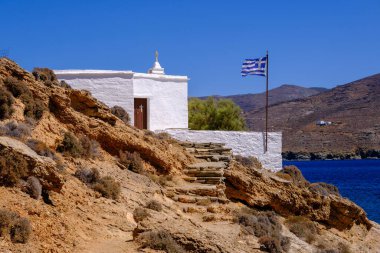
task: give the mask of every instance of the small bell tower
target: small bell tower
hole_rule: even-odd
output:
[[[151,74],[159,74],[163,75],[165,74],[164,69],[164,67],[163,69],[158,61],[158,52],[156,49],[155,54],[155,61],[153,67],[148,70],[148,73]]]

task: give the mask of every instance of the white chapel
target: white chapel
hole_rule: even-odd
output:
[[[166,75],[158,60],[158,52],[156,51],[155,61],[153,67],[148,70],[148,73],[139,73],[131,71],[117,70],[53,70],[59,80],[64,80],[74,88],[88,90],[95,97],[106,104],[111,107],[116,105],[124,108],[129,114],[131,118],[131,124],[140,129],[158,130],[173,129],[188,129],[188,76]]]

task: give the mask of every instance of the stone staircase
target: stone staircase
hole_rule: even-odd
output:
[[[224,169],[228,169],[228,165],[232,158],[232,154],[231,149],[225,148],[223,143],[198,143],[182,142],[181,145],[196,158],[200,161],[199,162],[189,165],[183,171],[185,175],[183,178],[187,183],[180,187],[173,187],[168,189],[173,200],[184,203],[189,203],[201,205],[206,205],[210,203],[227,203],[228,201],[225,195],[224,173]]]

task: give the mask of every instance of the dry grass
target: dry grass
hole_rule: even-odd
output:
[[[32,149],[39,155],[47,157],[49,157],[52,159],[56,158],[55,157],[55,152],[50,148],[43,142],[35,139],[29,139],[26,144]]]
[[[317,233],[318,235],[318,230],[315,224],[311,221],[305,217],[301,216],[292,216],[288,218],[287,219],[285,223],[291,232],[295,234],[298,237],[304,240],[309,243],[312,243],[316,238]]]
[[[57,152],[58,151],[67,155],[75,157],[79,157],[82,155],[83,151],[82,145],[81,144],[78,138],[71,132],[67,132],[64,134],[64,138],[61,143],[57,148]]]

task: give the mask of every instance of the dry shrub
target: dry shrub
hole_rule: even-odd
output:
[[[57,148],[57,152],[58,151],[67,155],[69,155],[75,157],[79,157],[81,156],[83,152],[83,148],[80,142],[76,136],[71,132],[67,132],[64,134],[64,138],[61,143]]]
[[[26,83],[13,77],[7,77],[4,82],[8,89],[13,95],[14,97],[19,98],[20,98],[24,105],[25,106],[24,111],[24,116],[39,120],[41,118],[43,114],[43,112],[47,109],[45,105],[41,99],[37,97],[33,96],[33,95],[29,88],[28,88]]]
[[[23,139],[31,134],[31,127],[30,125],[15,121],[11,121],[4,125],[3,128],[4,135],[20,139]]]
[[[157,211],[157,212],[161,212],[163,208],[161,203],[156,200],[151,200],[147,203],[146,208]]]
[[[311,221],[305,217],[301,216],[292,216],[288,218],[287,219],[285,223],[288,227],[290,231],[296,235],[298,237],[304,240],[309,243],[315,241],[318,230],[315,224]]]
[[[135,152],[131,153],[127,151],[123,152],[120,151],[119,156],[120,163],[122,164],[128,169],[132,171],[137,173],[142,174],[144,171],[143,159],[140,157],[139,153]]]
[[[17,243],[26,243],[28,240],[32,230],[31,227],[29,220],[25,218],[20,217],[17,213],[9,211],[4,209],[0,209],[0,236],[3,237],[7,235],[8,234],[9,235],[12,242]]]
[[[129,124],[130,122],[130,118],[129,114],[125,111],[125,109],[119,106],[115,106],[111,108],[111,113],[113,114],[124,122],[124,123]]]
[[[40,198],[42,191],[42,187],[40,182],[39,179],[33,176],[29,176],[27,180],[27,191],[29,195],[33,198],[38,200]]]
[[[35,67],[32,72],[33,75],[37,81],[41,81],[46,82],[44,81],[56,82],[58,81],[56,76],[54,72],[51,70],[47,68],[43,68]]]
[[[91,139],[85,135],[80,135],[79,138],[80,143],[82,147],[82,152],[81,156],[83,157],[95,159],[94,158],[101,158],[100,145],[96,140]]]
[[[14,97],[18,98],[22,95],[31,93],[29,89],[25,83],[23,81],[13,77],[7,77],[4,81],[4,83],[9,91],[13,94]]]
[[[169,253],[179,253],[186,252],[173,238],[171,234],[168,231],[164,230],[157,230],[155,231],[151,231],[143,233],[139,235],[138,240],[142,245],[143,248],[150,248],[156,250],[162,250]]]
[[[93,189],[96,191],[97,191],[102,194],[102,196],[106,198],[110,198],[115,200],[118,199],[119,196],[121,192],[121,188],[119,183],[114,180],[115,179],[109,176],[104,176],[106,177],[101,178],[98,182],[93,185]]]
[[[278,238],[275,238],[267,236],[260,237],[258,242],[260,245],[260,249],[267,252],[274,253],[282,253],[282,249],[281,244]]]
[[[173,175],[164,175],[148,174],[148,177],[153,181],[158,184],[162,186],[172,186],[176,184],[176,181],[175,183]]]
[[[29,172],[28,164],[25,160],[23,156],[21,154],[15,153],[11,155],[5,150],[1,150],[0,153],[0,185],[9,186],[13,186],[17,184],[19,180],[27,177]]]
[[[245,230],[252,234],[253,234],[257,237],[268,236],[278,236],[281,232],[281,225],[278,220],[277,217],[274,212],[263,212],[256,215],[251,215],[243,214],[238,216],[238,220],[239,224],[245,227]]]
[[[133,217],[136,222],[139,222],[145,219],[150,216],[149,212],[144,208],[140,207],[137,207],[133,212]]]
[[[55,154],[53,150],[47,146],[44,142],[34,139],[29,139],[26,144],[39,155],[42,156],[49,157],[49,158],[53,159],[55,158]]]
[[[324,196],[334,195],[339,196],[341,196],[337,187],[331,184],[326,183],[322,182],[318,182],[316,183],[312,183],[309,185],[309,189],[312,191]]]
[[[13,112],[12,103],[13,105],[14,101],[12,94],[7,90],[4,87],[0,86],[0,120],[6,119],[10,117]]]
[[[304,187],[309,185],[309,183],[303,176],[301,171],[295,166],[291,165],[292,166],[286,166],[278,173],[286,174],[290,176],[291,180],[295,185],[300,187]]]
[[[202,217],[203,222],[210,222],[216,220],[216,216],[214,215],[206,215]]]
[[[275,213],[270,211],[264,212],[259,212],[246,208],[236,214],[236,220],[242,227],[246,233],[253,234],[261,239],[262,249],[271,252],[277,252],[288,251],[290,247],[290,242],[289,238],[282,236],[281,231],[282,227]]]
[[[79,178],[78,179],[86,184],[92,184],[96,183],[100,181],[100,175],[99,171],[95,168],[88,169],[86,168],[79,168],[75,173],[75,177]]]
[[[200,198],[202,199],[198,199],[196,203],[197,205],[204,206],[208,206],[212,204],[212,202],[210,198]]]
[[[263,168],[261,163],[257,158],[252,156],[248,157],[244,157],[239,155],[235,155],[237,156],[234,156],[235,160],[244,166],[250,168],[261,169]]]

